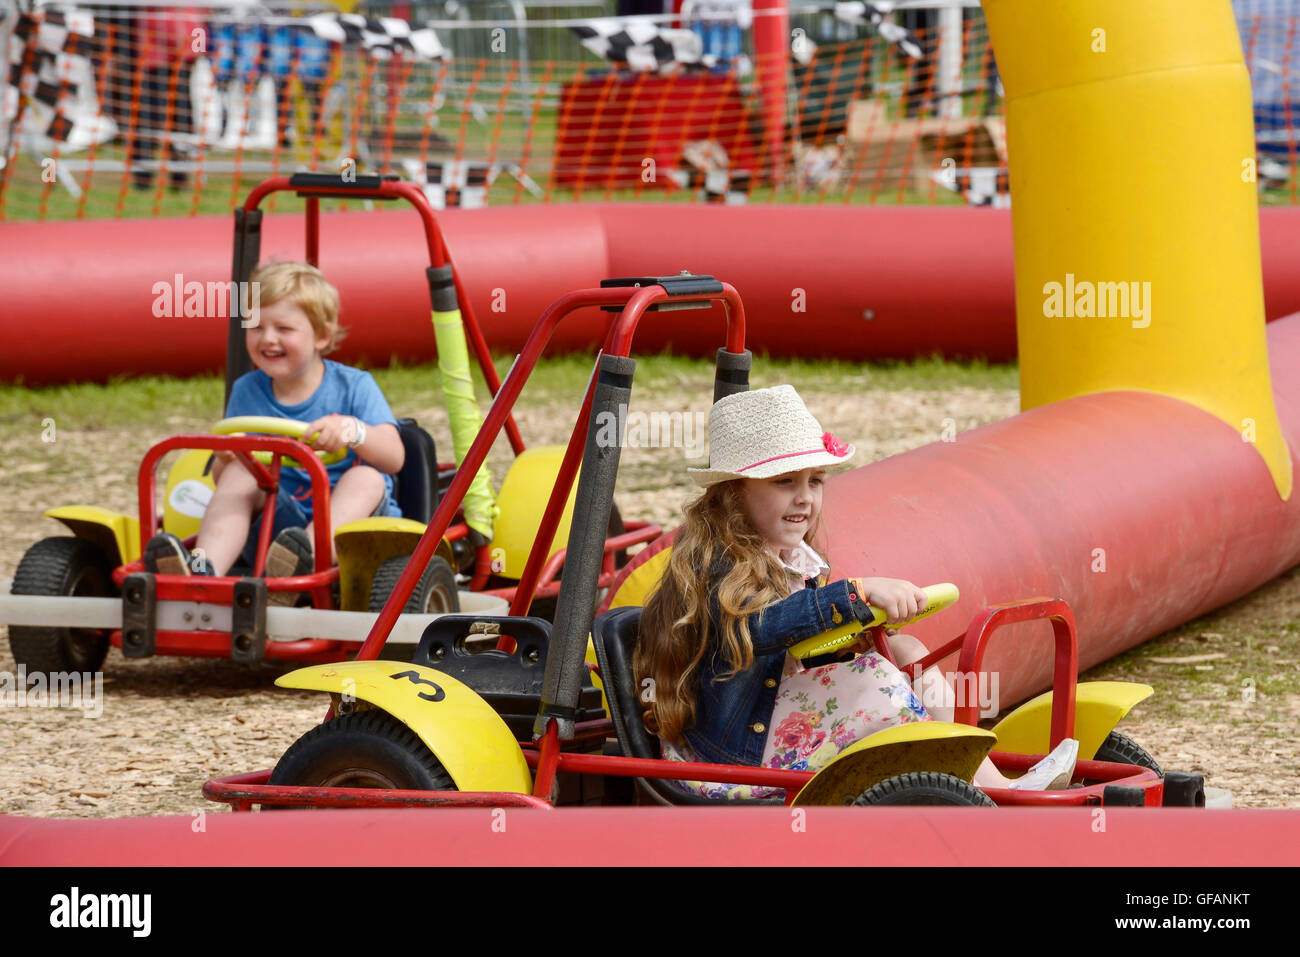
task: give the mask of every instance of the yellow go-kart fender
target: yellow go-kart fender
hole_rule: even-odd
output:
[[[645,606],[649,596],[666,572],[673,548],[669,546],[659,551],[630,573],[621,584],[609,604],[610,609],[625,606]]]
[[[163,501],[163,529],[184,539],[197,533],[215,488],[209,465],[212,455],[211,449],[190,449],[181,454],[168,470]]]
[[[340,526],[334,533],[335,548],[338,556],[341,610],[368,611],[370,589],[376,570],[389,558],[412,553],[426,528],[424,524],[410,519],[393,517],[368,517]],[[444,558],[455,570],[455,561],[450,543],[444,538],[439,543],[435,555]]]
[[[952,774],[969,782],[997,739],[993,732],[949,722],[924,721],[908,723],[885,729],[853,744],[818,772],[796,795],[792,806],[830,805],[837,806],[850,803],[864,791],[890,777],[913,771],[931,771]]]
[[[1130,682],[1101,681],[1078,684],[1076,692],[1074,737],[1080,742],[1078,758],[1091,760],[1108,735],[1132,707],[1155,692],[1149,685]],[[1050,734],[1052,695],[1049,691],[1024,703],[1001,720],[992,730],[997,736],[996,750],[1024,754],[1046,754],[1050,749]]]
[[[133,516],[113,512],[97,506],[63,506],[47,510],[42,515],[60,521],[77,537],[88,541],[100,548],[106,556],[118,566],[140,558],[140,535],[138,519]]]
[[[497,499],[499,510],[490,547],[494,572],[505,577],[516,579],[521,578],[565,452],[565,446],[541,446],[527,449],[514,459],[502,483]],[[576,480],[561,515],[547,558],[566,545],[573,516],[577,484]]]
[[[397,718],[413,730],[438,758],[460,791],[531,793],[532,779],[524,755],[505,722],[483,699],[459,680],[436,670],[419,665],[387,661],[354,661],[299,669],[276,679],[277,686],[329,692],[337,707],[342,699],[364,702]]]

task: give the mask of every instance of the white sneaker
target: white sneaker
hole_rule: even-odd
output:
[[[1010,784],[1008,789],[1021,790],[1055,790],[1067,788],[1071,779],[1078,755],[1079,743],[1076,739],[1066,738],[1049,754],[1029,769],[1027,773]]]

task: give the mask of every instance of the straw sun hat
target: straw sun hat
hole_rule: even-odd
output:
[[[695,482],[702,487],[737,478],[767,478],[807,468],[830,467],[844,464],[855,452],[855,446],[840,441],[821,427],[791,385],[780,386],[737,393],[724,397],[714,404],[709,413],[710,460],[708,469],[687,469]]]

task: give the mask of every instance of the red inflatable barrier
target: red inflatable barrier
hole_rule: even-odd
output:
[[[611,276],[674,273],[685,268],[726,278],[746,300],[752,347],[776,355],[831,356],[858,359],[944,354],[1007,359],[1015,354],[1011,232],[1008,212],[955,207],[709,206],[674,204],[576,204],[449,210],[440,214],[451,252],[492,347],[516,350],[541,311],[559,295]],[[118,220],[0,224],[0,380],[40,383],[103,379],[122,374],[190,374],[223,368],[224,320],[155,316],[155,303],[174,300],[176,283],[229,281],[233,224],[227,216],[168,220]],[[337,357],[343,361],[429,360],[434,354],[419,220],[407,209],[323,215],[321,266],[341,290],[350,337]],[[1300,209],[1261,209],[1266,302],[1270,319],[1300,311]],[[700,321],[697,313],[666,313],[638,331],[638,348],[709,353],[716,324]],[[264,221],[263,259],[303,257],[302,217],[274,214]],[[557,331],[556,346],[570,351],[592,348],[597,324],[579,319]]]
[[[445,809],[280,811],[274,814],[207,814],[199,831],[192,816],[73,820],[0,817],[0,866],[71,866],[264,865],[337,866],[343,840],[349,866],[427,865],[744,866],[1139,866],[1293,866],[1300,862],[1300,811],[1109,808],[1102,832],[1092,826],[1094,809],[880,808],[830,808],[808,807],[802,828],[792,828],[790,808],[751,808],[731,812],[708,808],[605,808],[542,810]]]
[[[863,575],[884,574],[920,582],[960,582],[962,598],[953,609],[907,628],[933,648],[950,638],[983,606],[1038,595],[1065,598],[1079,626],[1080,671],[1239,597],[1300,563],[1300,495],[1282,502],[1258,452],[1227,424],[1186,402],[1147,392],[1108,392],[1064,400],[910,451],[837,476],[826,487],[824,510],[832,566]],[[993,638],[984,669],[997,674],[1002,706],[1050,686],[1051,629],[1044,621],[1011,626]],[[1268,345],[1278,416],[1296,468],[1300,470],[1300,315],[1269,324]]]

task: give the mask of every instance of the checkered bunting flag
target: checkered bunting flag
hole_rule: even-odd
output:
[[[948,170],[942,169],[933,171],[931,177],[936,183],[963,196],[970,205],[998,208],[1009,208],[1011,204],[1009,184],[1009,171],[1004,167],[976,167],[972,168]]]
[[[836,19],[858,26],[871,26],[880,36],[899,47],[905,54],[914,59],[923,57],[923,52],[915,37],[911,32],[887,19],[898,4],[884,0],[874,3],[867,3],[860,0],[851,0],[851,2],[839,2],[820,9],[833,13]]]
[[[7,54],[7,83],[14,91],[4,91],[5,121],[15,120],[21,111],[21,97],[28,97],[36,103],[41,117],[50,116],[44,134],[54,141],[66,142],[76,127],[84,84],[93,84],[92,59],[103,44],[95,35],[95,20],[88,11],[72,9],[65,11],[48,10],[20,14],[10,36]]]
[[[609,18],[586,21],[584,25],[570,27],[585,48],[611,62],[635,72],[668,73],[679,67],[711,68],[719,62],[717,56],[704,54],[701,38],[691,30],[662,28],[650,20]]]
[[[426,61],[450,59],[449,53],[439,40],[434,30],[427,28],[414,29],[407,21],[393,18],[375,18],[352,14],[319,14],[305,19],[306,26],[322,39],[348,47],[361,49],[376,59],[386,60],[398,55]]]

